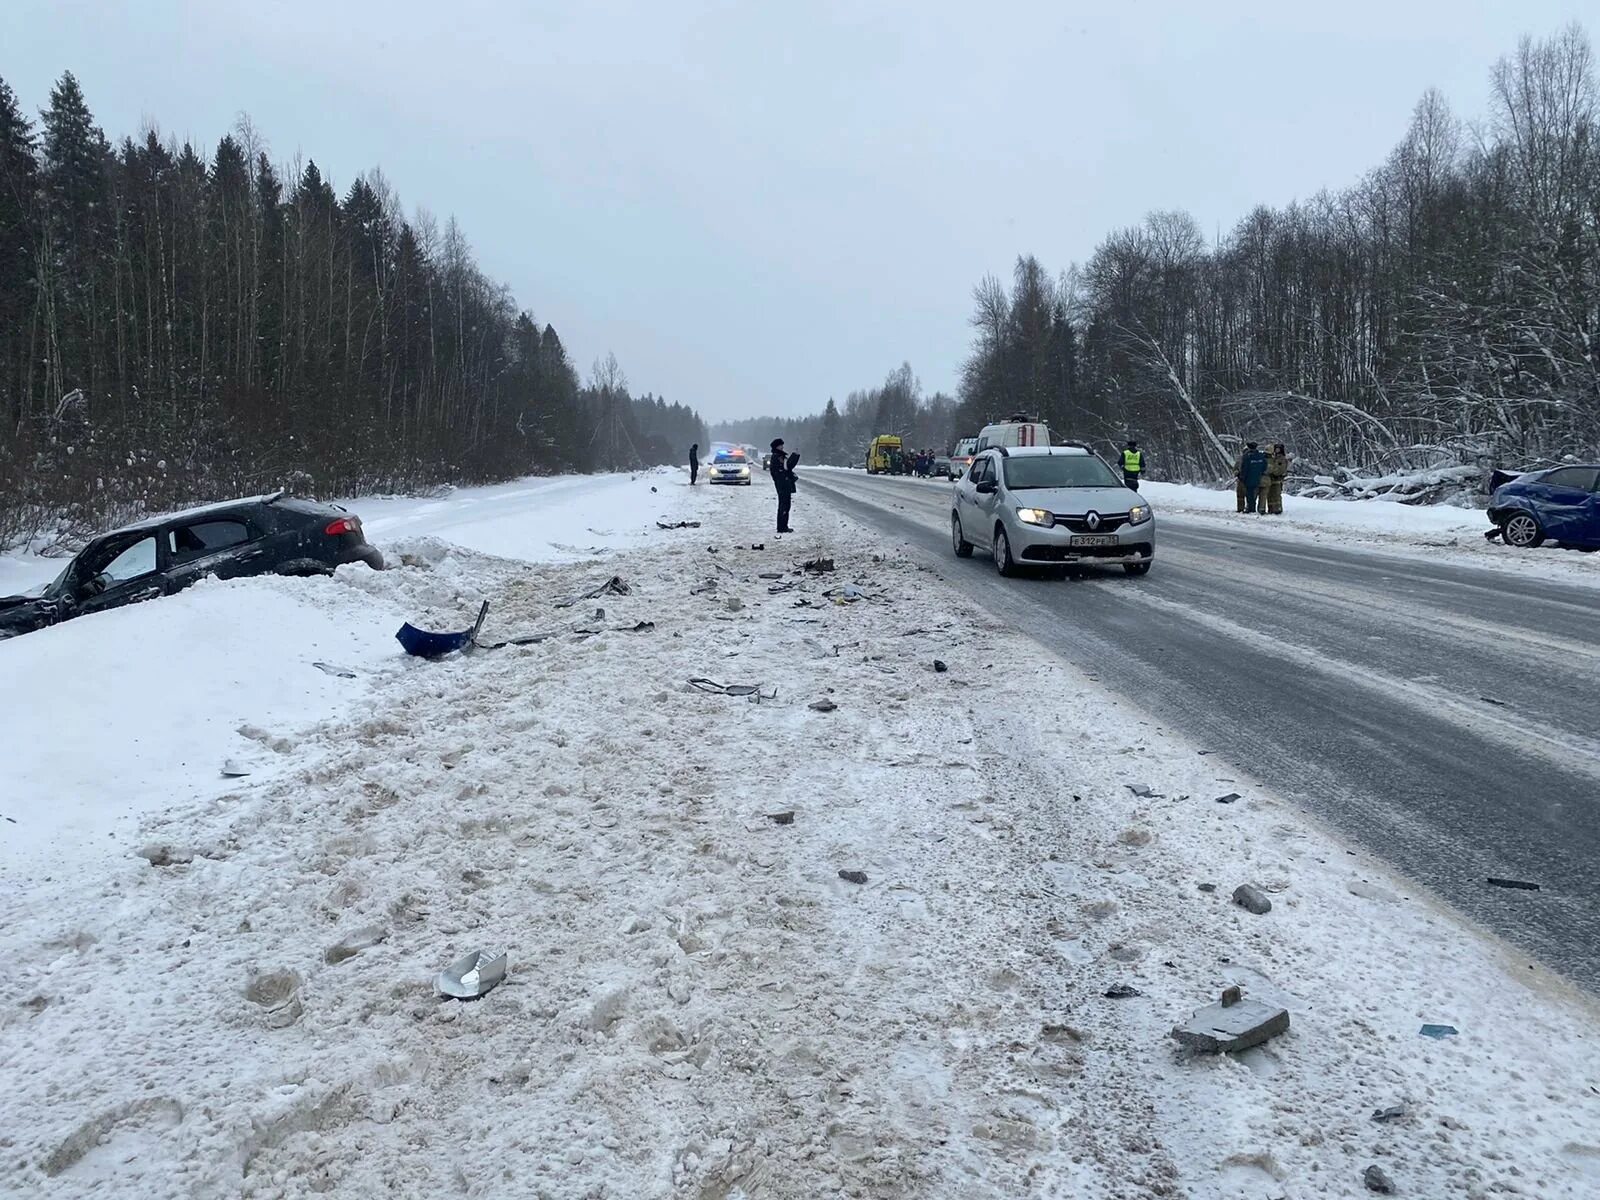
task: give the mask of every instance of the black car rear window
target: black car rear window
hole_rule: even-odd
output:
[[[179,561],[211,553],[248,542],[251,536],[248,526],[242,521],[235,519],[220,519],[193,523],[171,530],[170,552],[175,560]]]

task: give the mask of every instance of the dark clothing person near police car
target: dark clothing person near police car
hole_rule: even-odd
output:
[[[1137,491],[1143,468],[1143,454],[1138,448],[1138,441],[1129,439],[1122,453],[1122,464],[1124,484],[1130,489]]]
[[[699,467],[698,448],[698,444],[696,443],[691,445],[689,455],[690,486],[692,486],[696,483]]]
[[[789,519],[792,497],[796,489],[795,467],[799,459],[798,453],[785,454],[783,438],[777,438],[770,443],[771,455],[769,470],[774,482],[777,494],[777,533],[791,533]]]

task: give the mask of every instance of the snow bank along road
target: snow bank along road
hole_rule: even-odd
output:
[[[1143,580],[1099,572],[1080,579],[1001,580],[982,557],[963,563],[950,552],[948,485],[814,470],[811,491],[938,562],[938,570],[991,613],[1035,637],[1192,738],[1239,763],[1469,914],[1591,990],[1600,989],[1600,825],[1594,810],[1600,791],[1600,591],[1566,582],[1488,572],[1414,556],[1385,555],[1273,538],[1250,516],[1234,530],[1160,518],[1156,567]],[[1489,876],[1537,882],[1541,891],[1507,891],[1487,885]]]
[[[1376,1164],[1409,1196],[1586,1200],[1600,1193],[1600,1058],[1592,1003],[1505,954],[1368,857],[1350,852],[1218,752],[1204,755],[863,528],[824,509],[805,482],[798,538],[773,538],[766,489],[689,490],[665,475],[390,506],[380,543],[398,567],[350,570],[291,593],[280,580],[244,580],[62,626],[45,642],[78,665],[151,627],[224,661],[233,645],[181,636],[223,623],[279,645],[279,663],[253,649],[230,710],[251,732],[198,743],[187,721],[116,726],[96,707],[54,709],[54,735],[97,747],[119,790],[157,778],[119,755],[137,737],[152,761],[251,753],[251,776],[142,803],[137,837],[57,837],[0,889],[0,1196],[135,1200],[472,1197],[618,1200],[1013,1199],[1349,1200]],[[1237,1057],[1183,1060],[1167,1032],[1227,984],[1292,1011],[1290,1031]],[[465,625],[485,596],[494,603],[487,636],[554,631],[541,643],[427,663],[378,649],[403,614],[433,629]],[[477,948],[509,950],[511,977],[478,1003],[439,1002],[430,985],[438,968]],[[555,602],[616,572],[631,590],[563,608]],[[762,701],[695,690],[692,676],[763,687]],[[1253,916],[1227,899],[1245,881],[1272,896],[1272,911]],[[614,552],[574,564],[532,563],[597,539]],[[0,755],[0,779],[26,819],[39,807]],[[282,700],[314,678],[309,719]],[[337,652],[346,674],[319,673],[307,658]],[[200,699],[218,705],[227,673],[217,670]],[[821,553],[838,569],[808,575],[797,564]],[[1423,1022],[1456,1027],[1444,1041],[1418,1035]],[[262,622],[261,609],[289,606],[293,621]],[[659,531],[656,516],[703,526]]]

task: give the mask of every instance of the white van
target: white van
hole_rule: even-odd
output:
[[[1052,444],[1048,427],[1040,422],[1015,419],[1010,421],[984,426],[978,437],[975,452],[981,453],[985,449],[998,446],[1011,447],[1034,446],[1047,447]]]

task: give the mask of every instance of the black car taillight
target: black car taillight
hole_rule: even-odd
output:
[[[323,532],[328,536],[333,537],[345,534],[360,534],[361,528],[359,520],[352,517],[341,517],[329,523]]]

